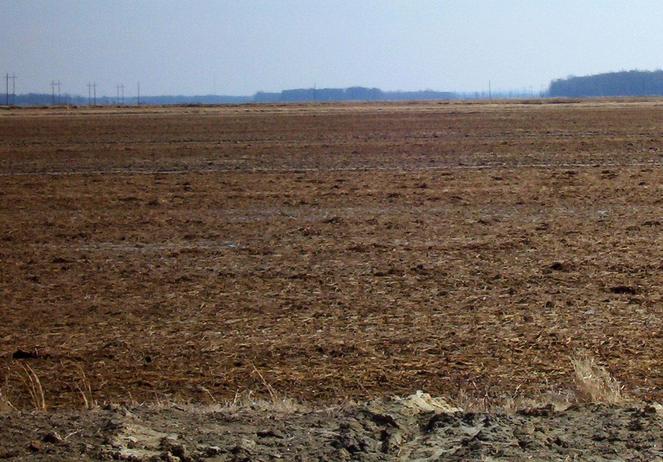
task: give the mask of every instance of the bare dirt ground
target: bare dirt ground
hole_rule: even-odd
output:
[[[455,411],[443,402],[413,396],[407,399],[377,400],[363,404],[316,410],[266,405],[247,407],[202,407],[179,406],[134,408],[130,410],[110,406],[85,413],[75,412],[0,415],[0,437],[7,447],[0,451],[0,457],[21,460],[59,461],[64,460],[202,461],[414,461],[521,460],[598,461],[617,460],[648,461],[663,460],[663,414],[660,409],[645,405],[618,407],[599,405],[574,406],[562,412],[556,412],[550,407],[525,409],[512,414]]]
[[[317,406],[425,391],[453,399],[461,395],[488,402],[573,389],[572,358],[584,353],[598,359],[636,400],[663,399],[662,241],[663,101],[623,101],[561,104],[481,104],[445,103],[177,108],[0,110],[0,388],[6,408],[78,409],[86,404],[110,402],[136,406],[144,402],[169,401],[214,404],[247,393],[266,396],[271,392]]]

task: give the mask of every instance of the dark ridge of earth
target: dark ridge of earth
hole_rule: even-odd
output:
[[[648,461],[663,460],[663,409],[660,405],[636,404],[614,405],[590,404],[574,405],[560,412],[551,405],[508,413],[487,413],[465,412],[422,393],[403,399],[396,398],[334,408],[313,410],[284,403],[272,405],[194,407],[180,405],[125,408],[114,406],[79,412],[33,413],[20,412],[0,414],[0,459],[45,461],[78,460],[184,461],[358,461],[577,460],[590,461],[619,460]]]

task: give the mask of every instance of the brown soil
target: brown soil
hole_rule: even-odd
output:
[[[260,405],[234,408],[176,406],[167,408],[142,407],[127,409],[112,406],[85,413],[0,414],[0,459],[49,461],[76,460],[187,461],[407,461],[529,460],[562,461],[613,461],[617,460],[646,461],[663,460],[663,413],[655,407],[642,405],[620,407],[600,405],[574,406],[561,412],[548,407],[526,409],[515,413],[474,413],[450,410],[430,400],[419,403],[411,399],[378,401],[322,410]]]
[[[571,387],[573,373],[570,359],[582,352],[599,359],[635,398],[660,400],[663,396],[662,213],[663,104],[656,101],[558,104],[399,104],[187,108],[0,110],[0,387],[3,400],[25,410],[40,404],[30,393],[28,364],[43,387],[48,408],[80,408],[85,400],[133,404],[163,400],[206,402],[228,400],[249,390],[266,396],[271,389],[296,400],[326,404],[422,391],[453,397],[461,392],[488,400],[511,396],[530,396]]]

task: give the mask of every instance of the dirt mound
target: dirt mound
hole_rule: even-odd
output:
[[[127,409],[116,406],[76,413],[11,413],[0,416],[0,458],[16,460],[149,460],[190,461],[347,460],[370,461],[405,460],[521,460],[663,460],[663,413],[660,406],[643,404],[624,406],[591,404],[577,405],[558,411],[551,405],[526,409],[511,413],[466,412],[422,392],[405,399],[376,400],[367,403],[324,409],[310,409],[287,402],[269,404],[257,402],[249,405],[199,407],[178,405]]]

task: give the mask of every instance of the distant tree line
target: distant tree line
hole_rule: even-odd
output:
[[[210,104],[276,103],[317,102],[352,101],[394,101],[417,100],[445,100],[458,99],[458,94],[450,92],[439,92],[430,90],[405,92],[404,91],[386,92],[377,88],[351,87],[349,88],[295,89],[272,93],[264,92],[259,92],[252,96],[203,95],[193,96],[173,95],[151,96],[141,96],[140,104],[165,105]],[[54,98],[52,94],[46,94],[31,93],[17,95],[11,98],[13,104],[20,106],[43,106],[55,104],[60,105],[88,105],[88,98],[80,95],[63,94]],[[97,105],[116,105],[120,102],[116,97],[98,96],[96,100]],[[125,105],[133,105],[137,103],[136,97],[127,97],[123,99]],[[4,93],[1,100],[0,105],[4,100]]]
[[[284,90],[280,92],[273,93],[265,92],[259,92],[254,95],[253,101],[257,103],[298,102],[319,102],[342,101],[392,101],[415,100],[444,100],[457,99],[457,94],[450,92],[439,92],[430,90],[406,92],[385,92],[378,88],[354,87],[347,88],[323,88],[319,89],[315,88]]]
[[[578,77],[573,75],[565,79],[560,79],[552,81],[549,88],[548,97],[591,97],[646,96],[658,96],[663,95],[663,70],[649,71],[643,71],[633,70]]]
[[[279,92],[259,92],[251,96],[205,95],[190,96],[178,95],[140,96],[140,103],[146,105],[182,105],[272,103],[331,102],[356,101],[416,101],[472,99],[509,99],[538,97],[530,90],[521,90],[505,92],[495,92],[491,94],[484,92],[474,92],[462,93],[427,90],[417,91],[384,91],[378,88],[371,88],[357,86],[346,88],[313,88],[284,90]],[[10,95],[10,103],[19,106],[34,106],[67,105],[84,106],[89,104],[88,96],[66,94],[56,95],[49,93],[31,93],[26,94]],[[112,96],[96,96],[96,105],[135,105],[139,102],[135,96],[128,96],[121,100]],[[0,94],[0,104],[4,104],[5,94]]]

